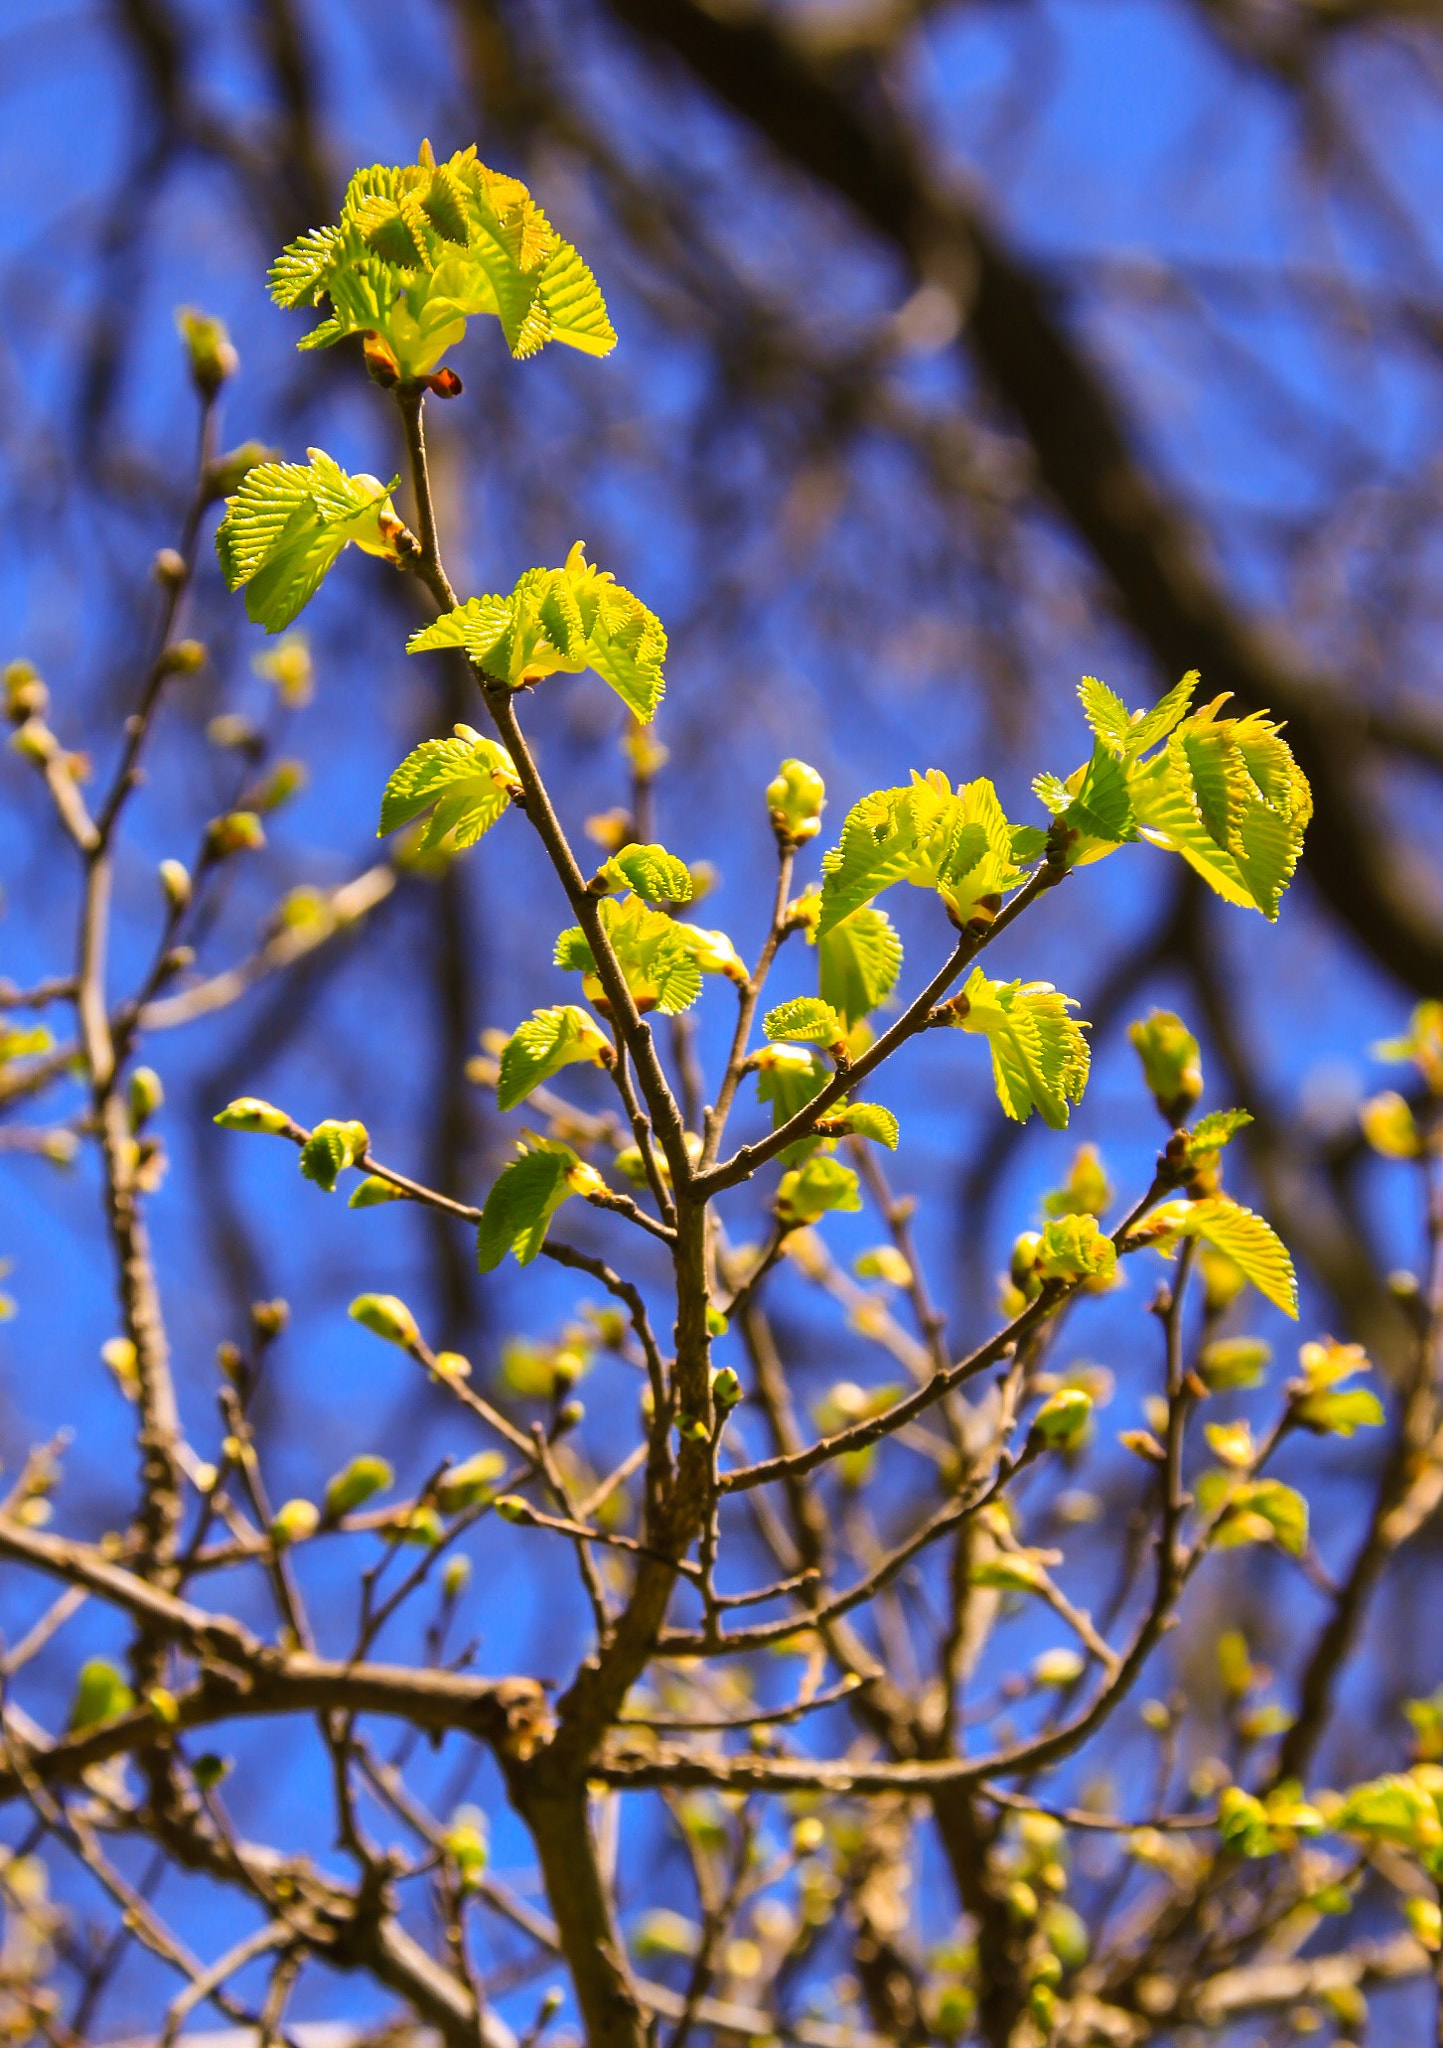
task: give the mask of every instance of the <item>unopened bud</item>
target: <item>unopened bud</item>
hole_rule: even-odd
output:
[[[324,1498],[326,1520],[334,1520],[360,1506],[376,1494],[389,1489],[394,1482],[394,1472],[388,1461],[376,1455],[360,1455],[329,1481]]]
[[[239,357],[223,321],[189,306],[182,306],[176,312],[176,324],[187,351],[191,376],[197,388],[204,396],[213,397],[223,383],[239,370]]]
[[[210,466],[206,481],[213,497],[228,497],[235,493],[251,470],[265,463],[280,460],[281,451],[255,440],[250,440],[223,454]]]
[[[132,1128],[137,1131],[163,1106],[164,1092],[160,1077],[153,1068],[142,1066],[134,1069],[129,1082],[129,1105]]]
[[[397,1296],[386,1294],[363,1294],[350,1303],[349,1315],[364,1327],[385,1340],[403,1346],[411,1346],[419,1343],[419,1330],[411,1311]]]
[[[506,1460],[499,1451],[490,1450],[480,1452],[448,1469],[436,1483],[436,1498],[443,1513],[456,1514],[483,1501],[505,1470]]]
[[[274,1341],[284,1330],[289,1320],[289,1304],[281,1298],[268,1301],[255,1302],[251,1306],[250,1313],[253,1330],[262,1343]]]
[[[181,861],[169,857],[159,864],[158,875],[169,907],[173,913],[178,914],[186,909],[191,901],[192,885],[189,871]]]
[[[243,851],[261,849],[265,843],[265,834],[260,818],[252,811],[237,810],[212,819],[206,829],[204,844],[207,857],[213,861],[222,860]]]
[[[285,1547],[293,1543],[305,1540],[314,1534],[320,1523],[320,1511],[313,1502],[302,1498],[286,1501],[276,1513],[271,1524],[271,1536],[278,1547]]]
[[[208,650],[204,643],[194,638],[185,638],[171,644],[162,654],[160,665],[163,674],[189,675],[197,672],[204,666],[208,658]]]
[[[283,1134],[293,1130],[292,1120],[285,1112],[259,1098],[241,1097],[235,1099],[213,1118],[214,1123],[223,1129],[271,1134]]]
[[[719,1412],[728,1413],[740,1403],[743,1397],[743,1390],[738,1376],[732,1368],[726,1367],[717,1371],[712,1380],[711,1391],[714,1402]]]
[[[1198,1041],[1176,1014],[1154,1010],[1146,1020],[1132,1023],[1128,1035],[1140,1058],[1146,1082],[1162,1115],[1174,1126],[1182,1124],[1204,1092]]]
[[[249,802],[256,812],[273,812],[304,788],[307,780],[307,772],[303,763],[293,759],[283,759],[275,764],[263,781],[249,793]]]
[[[6,666],[0,679],[3,689],[5,715],[14,723],[22,723],[30,717],[41,717],[48,707],[49,693],[38,672],[30,662],[16,659]]]
[[[166,547],[157,551],[152,564],[152,573],[158,583],[167,588],[177,588],[185,582],[188,574],[186,562],[181,554],[173,548]]]
[[[825,784],[819,773],[803,761],[791,757],[783,761],[777,775],[767,788],[766,799],[773,828],[781,845],[796,846],[814,837],[820,832],[820,816],[825,804]]]

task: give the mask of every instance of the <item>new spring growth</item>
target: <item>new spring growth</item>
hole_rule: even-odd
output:
[[[265,833],[260,819],[253,811],[237,810],[211,820],[205,831],[204,844],[206,858],[212,862],[218,862],[244,851],[260,850],[265,844]]]
[[[1091,1396],[1081,1388],[1063,1388],[1048,1398],[1037,1412],[1032,1425],[1032,1433],[1040,1445],[1063,1450],[1075,1447],[1086,1431],[1091,1418],[1093,1404]]]
[[[292,1133],[297,1128],[286,1113],[270,1103],[258,1098],[241,1097],[233,1100],[213,1118],[214,1123],[222,1129],[279,1135]]]
[[[161,1079],[154,1069],[148,1066],[139,1066],[131,1073],[128,1090],[129,1106],[132,1129],[138,1133],[149,1119],[160,1109],[165,1098]]]
[[[723,1367],[712,1376],[711,1387],[712,1399],[719,1414],[724,1416],[732,1411],[743,1399],[743,1390],[739,1377],[731,1367]]]
[[[176,313],[176,325],[186,348],[191,376],[199,392],[205,397],[212,398],[223,383],[239,370],[239,357],[223,322],[190,306],[181,306]]]
[[[270,1531],[274,1543],[278,1549],[306,1540],[316,1532],[321,1520],[320,1511],[312,1501],[301,1498],[286,1501],[272,1519]]]
[[[362,1454],[329,1481],[324,1498],[324,1517],[329,1523],[359,1507],[378,1493],[388,1490],[394,1482],[393,1469],[387,1460],[376,1455]]]
[[[817,836],[820,830],[821,813],[825,805],[825,784],[818,772],[800,759],[790,758],[782,762],[777,775],[767,787],[766,796],[771,822],[779,844],[785,847],[795,847]]]
[[[407,1305],[397,1297],[389,1294],[363,1294],[352,1301],[348,1312],[351,1318],[386,1341],[408,1348],[419,1344],[419,1328]]]
[[[1173,1127],[1183,1123],[1204,1092],[1198,1041],[1176,1014],[1154,1010],[1146,1020],[1132,1023],[1128,1035],[1142,1062],[1144,1077],[1162,1115]]]
[[[158,875],[168,908],[173,916],[177,916],[188,907],[192,896],[192,884],[189,872],[183,863],[177,859],[170,858],[160,861]]]
[[[445,1848],[456,1867],[463,1889],[474,1888],[480,1881],[488,1862],[488,1847],[485,1816],[475,1806],[464,1806],[457,1809],[444,1839]]]
[[[480,1452],[448,1469],[436,1483],[436,1499],[443,1513],[450,1515],[459,1513],[484,1501],[507,1467],[505,1457],[499,1451],[489,1450]]]
[[[5,716],[13,723],[18,725],[33,717],[42,718],[49,706],[49,693],[38,672],[29,661],[16,660],[7,664],[0,679],[3,688]]]

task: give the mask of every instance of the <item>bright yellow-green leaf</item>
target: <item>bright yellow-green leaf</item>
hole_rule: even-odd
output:
[[[508,750],[464,723],[455,725],[453,738],[423,741],[393,772],[383,794],[378,836],[388,834],[434,805],[416,850],[460,850],[473,844],[499,819],[522,788]]]
[[[868,1102],[849,1103],[844,1101],[835,1105],[819,1122],[817,1128],[826,1137],[853,1135],[869,1138],[893,1151],[897,1149],[900,1132],[897,1118],[890,1110],[879,1104]]]
[[[356,1165],[368,1149],[369,1135],[365,1125],[359,1122],[328,1119],[317,1125],[301,1150],[299,1162],[302,1175],[327,1191],[334,1191],[340,1172]]]
[[[1067,1126],[1070,1104],[1080,1101],[1086,1085],[1090,1056],[1082,1025],[1067,1014],[1076,1004],[1046,983],[993,983],[979,967],[974,969],[959,998],[949,1006],[950,1019],[963,1030],[986,1036],[991,1051],[997,1094],[1008,1117],[1024,1122],[1035,1108],[1053,1129]]]
[[[776,1209],[779,1220],[793,1225],[813,1223],[830,1210],[856,1211],[862,1208],[857,1174],[833,1158],[824,1154],[811,1158],[803,1165],[784,1174],[777,1190]]]
[[[762,1022],[768,1040],[817,1045],[829,1049],[846,1048],[846,1027],[831,1005],[819,998],[801,997],[771,1008]]]
[[[938,891],[959,929],[977,915],[990,921],[1004,893],[1024,877],[1014,852],[1014,829],[1007,820],[991,783],[983,778],[953,790],[947,776],[935,768],[924,776],[915,774],[909,786],[877,791],[860,800],[847,815],[838,847],[825,854],[819,939],[899,880]]]
[[[573,1149],[558,1141],[538,1140],[502,1172],[488,1194],[478,1228],[477,1257],[481,1272],[494,1271],[509,1250],[515,1253],[518,1264],[527,1265],[539,1254],[553,1215],[569,1196],[601,1192],[605,1184],[596,1170],[580,1160]]]
[[[620,900],[607,896],[598,903],[598,915],[638,1009],[657,1008],[670,1015],[688,1009],[700,996],[702,969],[688,934],[673,919],[648,907],[640,898],[633,896]],[[578,925],[562,933],[555,944],[555,965],[583,974],[583,990],[589,1000],[604,1010],[607,1005],[589,940]]]
[[[637,718],[649,723],[663,696],[666,632],[657,617],[606,573],[585,562],[583,542],[576,542],[561,569],[534,569],[523,575],[509,596],[491,595],[472,598],[410,638],[409,653],[459,646],[486,677],[517,690],[557,672],[578,673],[591,668],[618,694]]]
[[[498,1108],[505,1111],[515,1107],[538,1086],[568,1064],[582,1062],[599,1066],[613,1063],[615,1055],[610,1039],[589,1015],[577,1006],[565,1005],[537,1011],[514,1031],[501,1052],[497,1092]]]
[[[599,878],[610,891],[632,890],[653,904],[690,902],[693,892],[693,883],[690,871],[685,863],[658,844],[642,845],[630,843],[621,848],[602,867]]]
[[[69,1720],[70,1731],[77,1733],[128,1712],[135,1705],[134,1694],[117,1669],[103,1658],[92,1658],[83,1665],[79,1674]]]
[[[819,995],[852,1027],[881,1005],[895,986],[902,962],[902,944],[886,913],[873,904],[857,910],[819,936],[814,925],[808,937],[818,950]]]
[[[1200,1239],[1231,1258],[1259,1292],[1295,1320],[1298,1312],[1296,1276],[1289,1253],[1266,1220],[1227,1197],[1214,1197],[1187,1205],[1178,1224],[1179,1233]]]
[[[309,467],[285,463],[262,463],[250,469],[231,498],[216,534],[217,551],[229,589],[245,587],[248,616],[274,634],[290,624],[313,596],[338,556],[349,543],[393,563],[401,561],[399,541],[405,529],[392,504],[388,487],[369,474],[350,475],[320,448],[308,449]]]
[[[557,234],[521,182],[482,166],[473,147],[437,166],[424,143],[417,165],[363,168],[350,179],[337,226],[312,230],[288,246],[270,272],[271,295],[280,306],[316,305],[329,298],[331,313],[300,343],[303,348],[327,346],[354,332],[375,337],[398,378],[413,379],[427,375],[463,334],[469,317],[497,316],[512,354],[522,359],[553,340],[597,356],[610,352],[616,338],[595,280],[574,248]]]
[[[1033,1270],[1039,1278],[1073,1282],[1084,1279],[1108,1280],[1116,1269],[1117,1253],[1111,1237],[1100,1228],[1095,1217],[1088,1213],[1078,1213],[1047,1221],[1035,1247]]]

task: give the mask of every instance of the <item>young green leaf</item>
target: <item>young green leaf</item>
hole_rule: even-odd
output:
[[[1301,1494],[1277,1480],[1261,1479],[1236,1486],[1214,1540],[1223,1548],[1236,1547],[1251,1542],[1271,1539],[1291,1555],[1302,1556],[1307,1548],[1309,1519],[1307,1502]],[[1201,1486],[1198,1495],[1200,1503],[1205,1499]]]
[[[1047,1194],[1043,1201],[1044,1213],[1053,1218],[1076,1214],[1089,1214],[1100,1218],[1110,1205],[1114,1195],[1100,1155],[1095,1145],[1085,1144],[1078,1147],[1063,1186]]]
[[[1039,1278],[1074,1283],[1083,1279],[1109,1280],[1115,1271],[1117,1255],[1111,1236],[1101,1230],[1095,1217],[1087,1213],[1075,1213],[1046,1222],[1035,1249],[1033,1269]]]
[[[1186,1206],[1176,1227],[1180,1233],[1203,1241],[1232,1259],[1250,1282],[1269,1300],[1295,1320],[1298,1314],[1297,1285],[1293,1264],[1285,1246],[1264,1218],[1226,1197],[1216,1196]]]
[[[515,1253],[518,1265],[527,1265],[540,1253],[552,1216],[571,1195],[600,1192],[605,1184],[596,1170],[580,1160],[572,1149],[559,1141],[540,1140],[504,1169],[487,1196],[478,1228],[477,1257],[480,1272],[494,1271],[509,1250]]]
[[[598,915],[637,1007],[643,1011],[656,1008],[669,1015],[688,1009],[700,996],[702,969],[688,930],[634,896],[621,900],[608,896],[598,903]],[[580,926],[563,931],[556,942],[554,961],[559,967],[583,973],[583,992],[603,1013],[609,1008],[589,942]]]
[[[497,1092],[498,1109],[505,1111],[515,1107],[537,1087],[567,1064],[584,1062],[599,1066],[613,1064],[615,1056],[610,1040],[590,1016],[577,1006],[565,1005],[537,1011],[514,1032],[501,1052]]]
[[[768,1040],[817,1045],[831,1050],[846,1049],[846,1026],[831,1005],[819,998],[802,997],[791,1000],[773,1008],[764,1017],[763,1028]]]
[[[1333,1826],[1339,1831],[1436,1851],[1439,1823],[1437,1807],[1431,1790],[1406,1775],[1389,1775],[1351,1789],[1333,1819]]]
[[[329,1192],[335,1189],[340,1172],[356,1165],[366,1152],[370,1134],[361,1122],[328,1119],[317,1125],[301,1150],[299,1163],[302,1176]]]
[[[1271,920],[1296,867],[1313,806],[1309,786],[1275,724],[1259,713],[1240,720],[1217,719],[1217,702],[1173,730],[1161,752],[1129,775],[1129,790],[1139,831],[1155,843],[1176,851],[1227,901],[1258,909]]]
[[[1193,1153],[1215,1151],[1225,1147],[1238,1132],[1253,1122],[1251,1113],[1241,1108],[1209,1112],[1198,1120],[1190,1134],[1190,1149]]]
[[[1098,741],[1107,746],[1120,758],[1126,753],[1132,729],[1132,715],[1119,697],[1100,679],[1084,675],[1078,687],[1078,694],[1088,723]]]
[[[419,841],[418,852],[445,847],[455,851],[472,845],[499,819],[522,788],[508,750],[466,724],[456,724],[453,737],[423,741],[393,772],[383,792],[378,837],[392,832],[428,808],[435,807]]]
[[[1293,1403],[1292,1414],[1299,1424],[1316,1434],[1331,1434],[1349,1438],[1360,1427],[1382,1426],[1386,1420],[1384,1408],[1377,1394],[1371,1388],[1359,1387],[1307,1394]]]
[[[1272,1354],[1267,1341],[1249,1336],[1216,1339],[1204,1346],[1199,1356],[1198,1367],[1199,1374],[1210,1393],[1260,1385]]]
[[[217,552],[229,589],[245,587],[247,615],[273,634],[289,625],[314,595],[336,558],[349,543],[393,563],[401,562],[400,538],[406,531],[392,504],[388,487],[369,474],[350,475],[319,448],[308,449],[309,467],[286,463],[262,463],[247,471],[216,532]]]
[[[337,226],[310,231],[286,247],[269,274],[272,297],[280,306],[317,305],[328,297],[332,313],[299,343],[302,348],[326,347],[355,332],[371,336],[396,378],[415,381],[430,373],[448,348],[460,341],[471,316],[497,316],[512,355],[524,359],[552,340],[596,356],[608,353],[616,341],[598,285],[573,246],[557,235],[520,180],[489,170],[470,148],[437,165],[424,142],[416,165],[371,167],[356,172],[348,185]]]
[[[1085,1390],[1078,1388],[1064,1388],[1050,1396],[1041,1406],[1034,1417],[1032,1427],[1041,1442],[1053,1448],[1070,1448],[1077,1444],[1090,1422],[1093,1406],[1092,1398]]]
[[[1035,1107],[1052,1129],[1066,1127],[1070,1103],[1080,1102],[1088,1076],[1090,1056],[1083,1025],[1067,1013],[1076,1004],[1045,983],[993,983],[978,966],[949,1008],[947,1021],[988,1039],[998,1097],[1008,1117],[1024,1122]]]
[[[408,1348],[418,1343],[420,1333],[414,1317],[405,1302],[396,1296],[388,1294],[363,1294],[352,1301],[347,1312],[351,1318],[386,1341]]]
[[[702,973],[720,974],[738,984],[746,984],[749,972],[730,938],[722,931],[702,928],[677,919],[674,929]]]
[[[776,1210],[779,1221],[790,1224],[811,1224],[831,1210],[856,1211],[862,1207],[857,1174],[832,1157],[822,1153],[784,1174],[778,1187]]]
[[[1003,893],[1023,877],[1013,855],[1013,828],[1006,819],[991,783],[983,778],[954,790],[940,769],[917,775],[909,786],[875,792],[859,801],[847,815],[839,845],[824,856],[819,939],[899,880],[937,890],[959,929],[977,914],[991,920]]]
[[[902,944],[887,914],[875,905],[859,908],[819,937],[814,927],[808,936],[818,953],[819,995],[841,1016],[849,1029],[881,1005],[896,984],[902,963]]]
[[[118,1670],[105,1659],[93,1657],[84,1664],[79,1673],[68,1724],[70,1733],[78,1733],[128,1712],[135,1704],[134,1694]]]
[[[387,1460],[376,1455],[364,1454],[352,1460],[348,1466],[332,1477],[325,1490],[323,1505],[324,1519],[332,1521],[362,1505],[377,1494],[390,1488],[394,1482],[393,1468]]]
[[[1182,680],[1150,713],[1131,713],[1097,679],[1085,678],[1079,693],[1096,742],[1091,760],[1064,781],[1052,775],[1037,778],[1033,789],[1069,830],[1067,856],[1073,866],[1100,858],[1122,842],[1142,837],[1179,854],[1226,900],[1276,916],[1278,901],[1295,869],[1313,804],[1307,782],[1275,723],[1259,712],[1234,720],[1217,716],[1225,696],[1187,716],[1197,678],[1195,672]]]
[[[692,877],[685,863],[658,844],[643,845],[631,843],[624,846],[603,865],[597,879],[609,891],[618,892],[630,889],[651,903],[682,903],[690,901],[693,893]]]
[[[1182,1123],[1201,1096],[1204,1086],[1198,1041],[1182,1020],[1173,1013],[1153,1010],[1146,1020],[1133,1021],[1127,1034],[1141,1061],[1147,1086],[1151,1090],[1161,1115],[1174,1126]]]
[[[282,1110],[259,1098],[241,1097],[235,1099],[213,1118],[213,1122],[222,1129],[269,1134],[287,1134],[296,1128],[291,1118]]]
[[[830,1071],[820,1055],[808,1048],[784,1043],[766,1046],[751,1056],[750,1062],[756,1074],[759,1101],[771,1104],[773,1130],[786,1123],[817,1095],[830,1077]],[[810,1135],[785,1148],[779,1156],[784,1166],[794,1166],[819,1148],[821,1138]]]
[[[585,562],[583,542],[576,542],[561,569],[534,569],[524,574],[509,597],[490,595],[471,599],[410,638],[409,653],[459,646],[488,679],[515,689],[527,687],[556,672],[578,673],[591,668],[614,690],[643,724],[652,719],[664,693],[665,631],[657,617],[606,573]]]
[[[836,1105],[816,1126],[820,1134],[829,1137],[852,1135],[866,1137],[896,1152],[900,1134],[898,1122],[893,1112],[881,1105],[869,1102],[851,1103],[843,1102]]]
[[[1374,1058],[1390,1063],[1412,1063],[1434,1093],[1443,1095],[1443,1000],[1429,999],[1417,1005],[1412,1012],[1407,1032],[1396,1038],[1375,1043],[1371,1048]]]

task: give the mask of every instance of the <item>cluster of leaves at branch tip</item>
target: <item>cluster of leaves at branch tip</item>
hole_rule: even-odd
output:
[[[595,279],[574,248],[553,229],[523,183],[480,164],[474,146],[437,164],[429,143],[423,142],[415,165],[367,167],[353,174],[336,225],[312,230],[289,245],[270,271],[271,296],[281,307],[318,306],[329,299],[331,313],[298,344],[304,349],[329,346],[353,334],[366,338],[368,363],[381,381],[414,384],[433,375],[443,355],[463,338],[468,319],[496,316],[513,357],[527,358],[552,340],[595,356],[607,355],[617,340]]]

